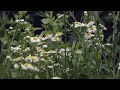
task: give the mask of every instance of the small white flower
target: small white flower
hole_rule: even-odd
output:
[[[59,53],[65,52],[65,48],[61,48],[59,51]],[[66,52],[68,52],[72,50],[70,48],[66,48]]]
[[[52,61],[50,56],[48,61],[47,59],[48,62],[53,63],[54,63],[53,59]]]
[[[118,70],[120,70],[120,67],[118,67]]]
[[[103,30],[107,30],[106,26],[105,28],[104,26]]]
[[[65,49],[63,48],[62,47],[59,51],[59,53],[65,52]]]
[[[99,25],[103,30],[107,30],[107,29],[104,25],[103,26],[100,22]]]
[[[44,56],[45,55],[45,51],[43,49],[40,54],[40,56]]]
[[[91,21],[85,26],[88,27],[89,27],[95,24],[93,21]]]
[[[107,14],[110,16],[113,14],[111,13]]]
[[[13,29],[13,27],[9,27],[9,29]]]
[[[33,43],[37,43],[41,41],[40,40],[38,37],[30,37],[30,41]]]
[[[31,29],[27,28],[24,30],[28,31]]]
[[[54,77],[51,78],[53,79],[62,79],[60,77],[56,76]]]
[[[51,39],[53,42],[60,41],[60,38],[58,37],[52,37]]]
[[[48,66],[49,69],[53,68],[53,66]]]
[[[45,39],[48,39],[53,37],[53,34],[46,34]]]
[[[21,50],[23,49],[19,47],[21,46],[16,46],[18,47],[11,47],[11,49],[14,53]]]
[[[85,24],[80,22],[75,22],[75,24],[74,28],[83,27],[85,26]]]
[[[99,46],[101,44],[97,43],[95,44]]]
[[[82,51],[80,50],[74,51],[78,54],[82,54]]]
[[[43,48],[47,48],[48,46],[47,45],[43,45]]]
[[[70,68],[66,68],[66,72],[69,72],[70,70]]]
[[[108,43],[104,44],[107,46],[111,46],[113,44]]]
[[[53,65],[55,66],[59,66],[61,64],[57,63],[55,64]]]
[[[102,47],[104,48],[105,47],[102,43]]]
[[[27,24],[26,20],[24,23],[25,24]]]
[[[87,11],[84,11],[84,15],[87,16],[88,15]]]
[[[28,46],[27,49],[26,47],[24,51],[30,51],[30,48]]]
[[[68,52],[72,50],[70,48],[66,48],[67,53]]]
[[[43,42],[41,40],[38,44],[38,46],[43,44]]]
[[[23,22],[24,22],[24,19],[21,19],[18,21]]]
[[[15,23],[19,22],[18,18],[15,22],[17,22]]]
[[[6,59],[12,59],[11,56],[6,56]]]
[[[104,38],[104,35],[98,35],[103,38]]]
[[[27,36],[25,37],[29,39],[30,37],[31,36]]]
[[[27,70],[34,70],[34,67],[30,64],[27,63],[23,64],[25,65],[21,64],[22,69]]]
[[[39,72],[39,69],[36,67],[34,67],[34,70],[38,72]]]
[[[14,68],[17,69],[19,68],[19,65],[18,64],[14,64]]]
[[[62,32],[57,32],[55,36],[55,37],[60,36],[64,35],[63,34]]]
[[[28,55],[25,59],[25,61],[35,62],[39,61],[39,58],[38,57],[29,55],[29,57]]]
[[[43,49],[39,47],[36,47],[37,52],[39,52],[43,51]]]
[[[118,63],[119,67],[118,66],[118,70],[120,70],[120,63]]]
[[[90,38],[95,36],[95,35],[88,32],[89,33],[86,33],[84,37],[87,39],[91,39]]]
[[[46,37],[42,37],[41,40],[44,40],[42,41],[49,39]]]
[[[97,32],[95,31],[97,30],[95,25],[93,25],[88,28],[88,32],[93,33]]]

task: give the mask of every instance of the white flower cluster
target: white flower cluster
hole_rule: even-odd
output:
[[[91,22],[86,23],[88,24],[79,22],[74,22],[74,26],[73,24],[71,25],[75,27],[73,28],[78,28],[83,27],[87,28],[87,32],[85,34],[85,38],[87,39],[91,39],[89,38],[94,37],[97,30],[96,26],[94,24],[96,23],[93,21],[89,21]],[[86,14],[88,13],[86,12],[85,12]]]
[[[11,49],[14,53],[22,50],[21,45],[15,47],[11,47]]]
[[[37,37],[30,37],[30,42],[32,43],[36,43],[40,42],[40,39]]]
[[[86,25],[87,29],[87,32],[91,33],[95,33],[96,31],[97,30],[95,25],[93,24],[96,24],[92,21],[91,21]]]
[[[58,53],[61,53],[65,52],[65,48],[61,48]],[[70,48],[66,48],[66,52],[68,52],[72,50]]]
[[[86,24],[79,22],[75,22],[74,24],[74,28],[85,27],[86,25]]]
[[[21,64],[22,69],[27,70],[34,70],[34,68],[31,64],[27,63],[23,64]]]
[[[32,56],[30,55],[26,57],[25,60],[25,61],[34,62],[38,62],[39,60],[40,59],[36,56]]]
[[[17,58],[12,59],[9,61],[16,62],[24,60],[24,57],[19,57]]]
[[[53,34],[46,34],[46,36],[44,37],[40,36],[38,37],[34,37],[26,36],[26,38],[29,38],[31,43],[41,43],[39,42],[44,41],[48,39],[51,39],[51,41],[56,42],[57,41],[61,41],[60,35],[61,36],[64,34],[61,32],[57,32],[54,37]],[[44,45],[42,46],[45,48],[48,46]]]
[[[103,30],[107,30],[107,28],[103,25],[99,23],[99,25]]]
[[[24,63],[26,64],[17,65],[19,64],[14,64],[14,68],[17,69],[19,69],[20,65],[23,70],[30,70],[39,72],[39,69],[36,67],[28,63]]]
[[[16,23],[27,24],[27,22],[23,19],[19,19],[15,20]]]

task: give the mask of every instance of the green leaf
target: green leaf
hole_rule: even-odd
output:
[[[106,42],[110,42],[112,38],[112,34],[110,35],[109,36],[106,40],[108,41]]]
[[[14,23],[12,18],[11,20],[7,20],[8,25],[9,24],[13,24]]]
[[[79,40],[76,45],[76,49],[78,49],[80,46],[81,42]]]
[[[61,47],[65,48],[65,45],[63,41],[60,42]]]
[[[14,41],[12,42],[11,43],[12,46],[17,46],[18,44],[18,42],[16,41]]]
[[[102,64],[100,68],[100,71],[103,69],[108,72],[110,72],[110,70],[106,64]]]

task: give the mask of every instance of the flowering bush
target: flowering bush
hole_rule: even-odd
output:
[[[43,22],[42,27],[38,28],[34,27],[33,26],[29,21],[29,15],[27,15],[27,11],[19,11],[18,14],[14,15],[15,20],[11,19],[10,21],[8,18],[8,22],[11,26],[8,28],[3,27],[1,31],[0,39],[3,43],[4,45],[3,46],[2,53],[0,57],[2,61],[0,69],[2,71],[1,76],[1,78],[8,78],[13,79],[11,78],[30,79],[78,79],[82,78],[93,79],[100,78],[98,79],[106,78],[104,79],[113,78],[119,78],[119,62],[116,64],[115,60],[117,59],[115,55],[119,46],[117,46],[116,42],[118,39],[114,37],[116,37],[114,31],[113,34],[113,42],[104,44],[103,41],[104,36],[103,31],[108,29],[105,26],[100,23],[97,23],[97,18],[95,14],[92,15],[90,11],[89,12],[85,11],[83,16],[83,20],[79,21],[75,20],[72,24],[68,22],[69,17],[74,17],[73,13],[69,11],[62,14],[58,13],[54,15],[52,11],[38,12],[39,14],[40,15],[44,17],[41,21]],[[116,27],[116,25],[119,13],[118,12],[116,16],[113,12],[114,30]],[[72,38],[72,42],[66,40],[67,34],[72,32],[75,36],[68,36]],[[37,30],[40,30],[40,28],[46,29],[40,33],[42,34],[36,35],[33,33]],[[63,37],[65,37],[65,40],[63,40]]]

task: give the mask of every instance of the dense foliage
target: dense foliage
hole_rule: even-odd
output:
[[[111,11],[107,12],[97,11],[81,11],[81,15],[76,17],[74,11],[63,11],[59,12],[49,11],[38,11],[34,12],[26,11],[1,11],[0,18],[0,46],[1,50],[0,51],[0,78],[5,79],[3,78],[12,79],[116,79],[120,78],[119,68],[120,70],[119,57],[120,48],[119,45],[119,11]],[[34,25],[35,21],[35,16],[40,16],[41,17],[39,21],[36,26]]]

